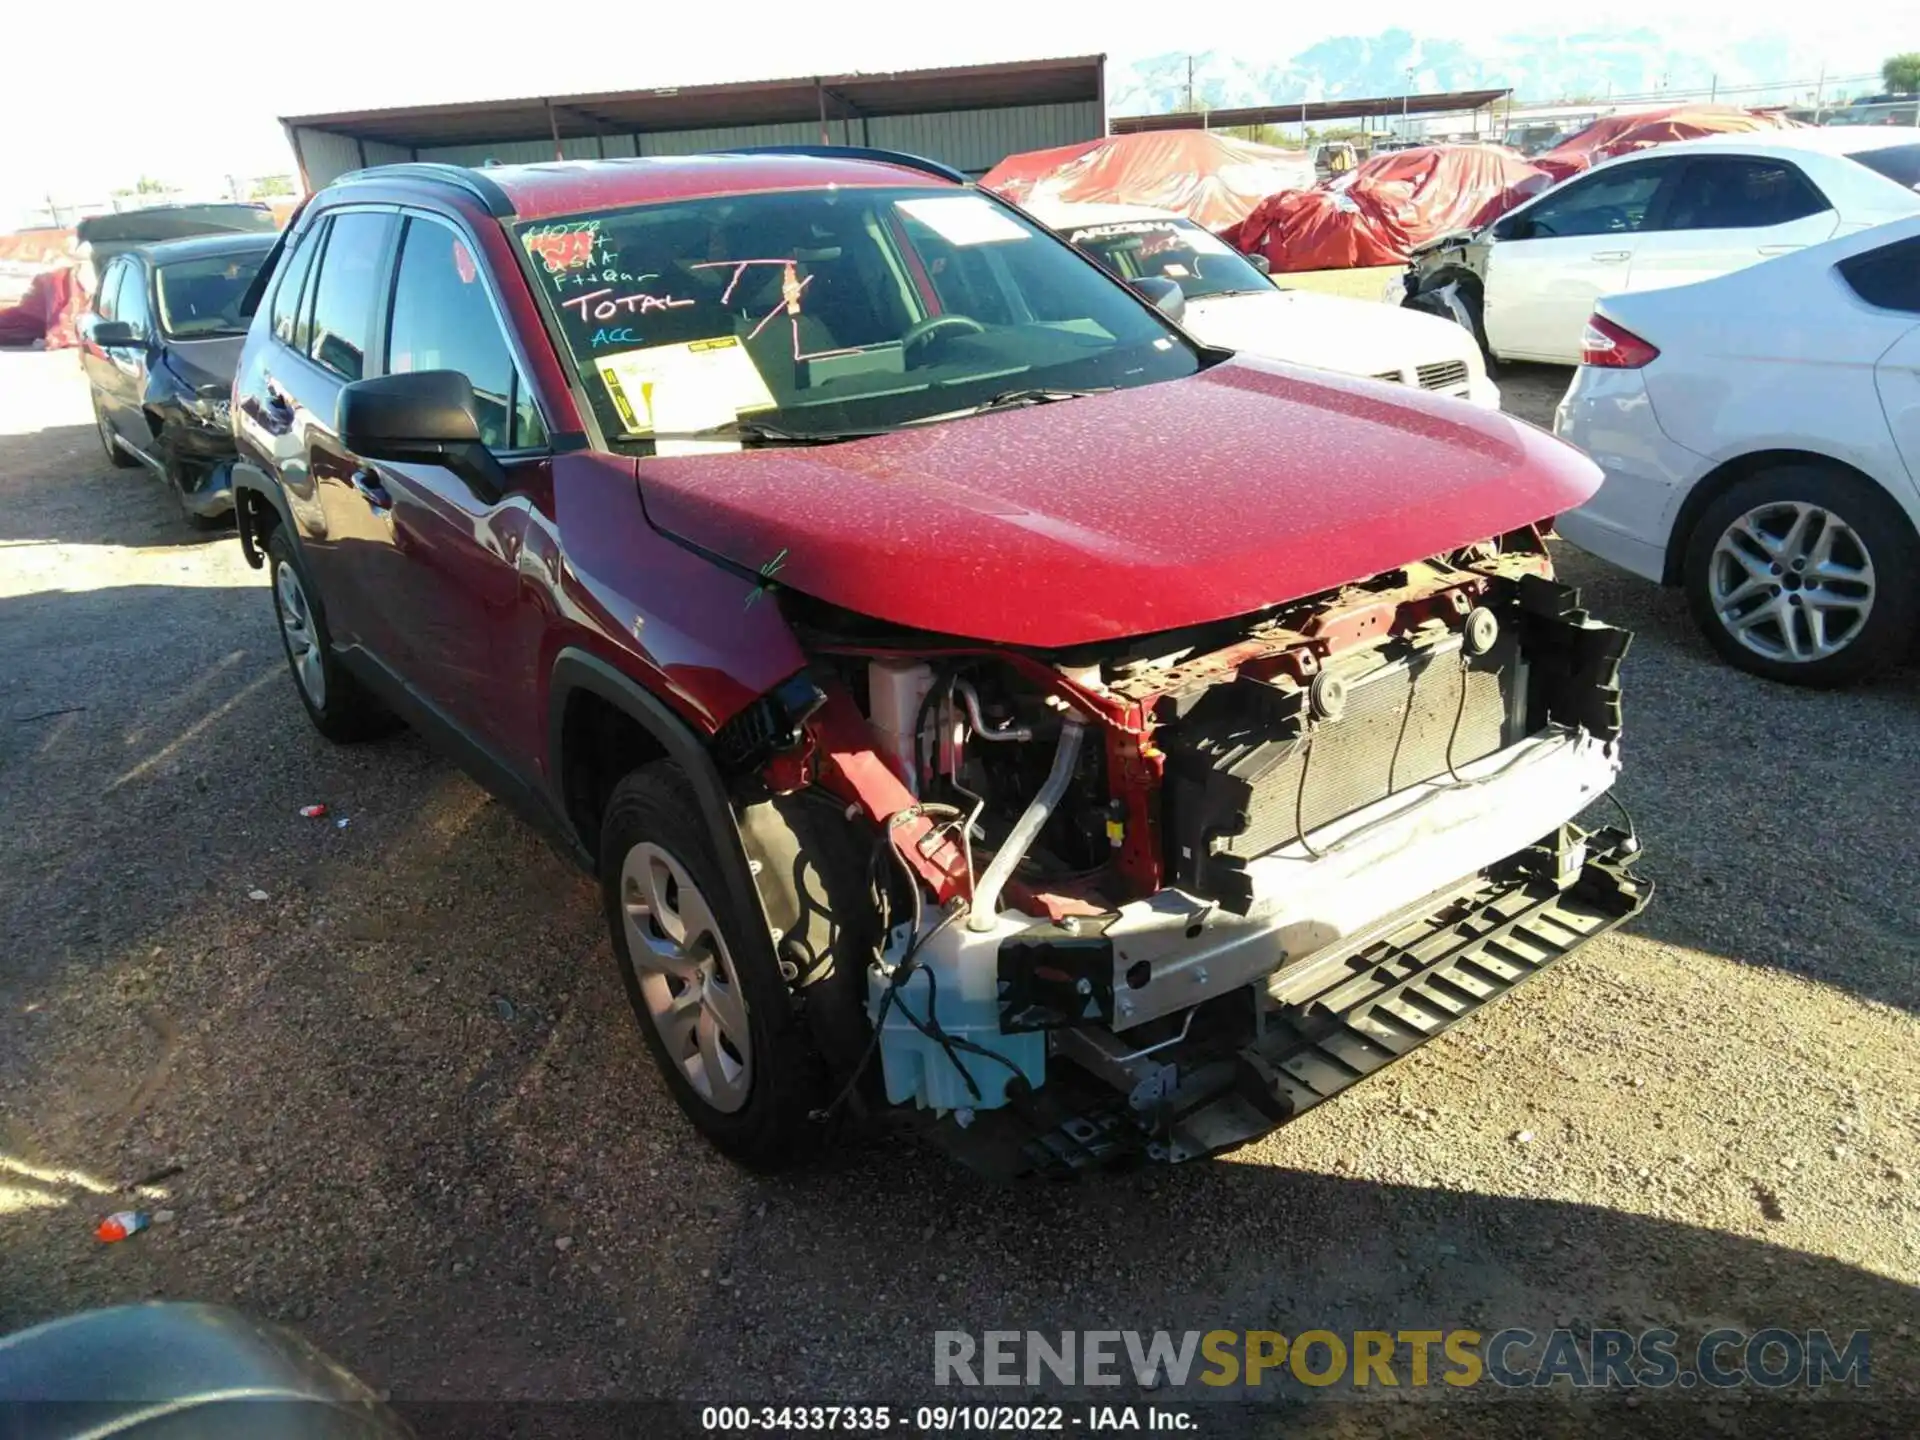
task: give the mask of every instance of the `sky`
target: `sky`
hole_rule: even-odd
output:
[[[277,116],[445,101],[571,93],[1099,53],[1120,64],[1171,51],[1219,48],[1280,60],[1334,34],[1373,34],[1393,27],[1470,42],[1543,25],[1538,0],[1484,0],[1472,7],[1436,7],[1431,0],[1377,0],[1361,15],[1335,7],[1201,7],[1178,18],[1164,4],[1046,5],[1027,0],[967,0],[919,9],[896,0],[837,0],[812,6],[788,0],[721,0],[676,12],[651,4],[579,6],[579,0],[508,6],[489,0],[454,7],[407,0],[282,0],[267,6],[155,9],[149,0],[88,0],[85,46],[58,43],[41,68],[18,55],[0,92],[0,229],[11,228],[51,193],[64,202],[98,199],[144,175],[191,188],[293,168]],[[1680,20],[1669,3],[1588,0],[1577,13],[1581,26],[1632,25],[1707,37],[1812,30],[1803,0],[1693,0]],[[1866,5],[1822,13],[1805,46],[1806,69],[1873,70],[1887,53],[1920,47],[1896,6]]]

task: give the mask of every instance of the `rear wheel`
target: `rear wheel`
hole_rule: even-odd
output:
[[[141,463],[117,443],[116,434],[110,420],[102,410],[96,394],[92,401],[97,432],[111,464],[117,468],[135,468]]]
[[[317,594],[296,552],[282,529],[275,527],[265,547],[276,617],[296,691],[315,728],[327,739],[343,743],[372,738],[395,729],[399,723],[343,664],[333,651]]]
[[[1884,490],[1857,474],[1812,463],[1772,467],[1736,484],[1706,507],[1688,541],[1683,578],[1691,610],[1705,637],[1724,658],[1742,670],[1789,683],[1817,686],[1842,685],[1897,661],[1913,635],[1920,545],[1903,513]]]
[[[765,1172],[787,1168],[818,1155],[834,1131],[819,1118],[863,1055],[865,966],[877,941],[878,922],[865,890],[864,869],[851,861],[851,831],[835,840],[814,830],[812,817],[756,806],[755,824],[776,836],[759,882],[767,908],[788,918],[775,955],[760,914],[742,914],[732,905],[697,796],[679,767],[663,760],[639,768],[615,786],[602,821],[599,866],[604,906],[620,971],[649,1049],[680,1108],[716,1148],[743,1165]]]

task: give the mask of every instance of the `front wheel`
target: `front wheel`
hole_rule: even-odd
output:
[[[109,418],[102,409],[97,394],[92,399],[96,429],[111,464],[116,468],[136,468],[141,462],[116,443],[116,433]]]
[[[1733,666],[1770,679],[1809,686],[1840,686],[1898,661],[1913,633],[1920,546],[1906,517],[1883,489],[1853,472],[1798,463],[1770,468],[1736,484],[1706,507],[1689,539],[1683,577],[1690,608],[1705,637]]]
[[[697,796],[678,766],[661,760],[631,773],[612,790],[602,823],[599,865],[603,902],[621,974],[645,1039],[670,1092],[695,1126],[725,1155],[755,1170],[776,1171],[806,1161],[824,1149],[834,1130],[822,1117],[864,1054],[863,986],[879,927],[847,835],[821,833],[823,815],[844,829],[838,810],[782,814],[783,802],[767,802],[753,818],[772,858],[761,876],[762,901],[785,921],[776,952],[759,913],[743,914],[732,903]]]

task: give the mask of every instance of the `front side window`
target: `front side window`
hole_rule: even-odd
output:
[[[472,252],[453,228],[419,217],[408,220],[397,269],[388,336],[388,373],[451,369],[465,375],[473,387],[482,443],[496,450],[542,445],[546,436],[519,375]]]
[[[157,288],[162,331],[176,340],[245,333],[247,323],[239,307],[265,258],[266,251],[255,249],[220,255],[213,255],[162,265],[157,272]]]
[[[130,259],[123,264],[114,317],[131,325],[136,336],[144,339],[150,331],[150,318],[147,291],[147,272],[139,262]]]
[[[1741,157],[1716,157],[1690,160],[1680,178],[1661,229],[1684,230],[1760,228],[1788,223],[1830,208],[1796,167],[1783,161]]]
[[[95,299],[95,311],[103,319],[109,320],[118,318],[118,288],[122,281],[129,262],[117,259],[109,263],[100,277]]]
[[[614,440],[648,444],[654,436],[710,430],[744,419],[794,434],[823,435],[952,417],[1013,390],[1120,388],[1193,374],[1201,362],[1188,342],[1107,275],[1036,226],[979,194],[956,189],[840,188],[696,199],[523,224],[517,231],[606,433]]]
[[[1273,290],[1271,282],[1230,246],[1191,221],[1171,218],[1136,220],[1066,228],[1061,231],[1069,241],[1125,281],[1146,277],[1173,279],[1189,301],[1228,294],[1263,293]]]
[[[316,362],[349,382],[364,377],[374,321],[376,292],[393,216],[379,212],[348,211],[333,218],[314,289],[309,353]]]
[[[1604,171],[1584,178],[1546,197],[1514,218],[1517,223],[1509,235],[1500,238],[1533,239],[1634,233],[1643,228],[1659,186],[1671,168],[1667,163],[1655,162]]]

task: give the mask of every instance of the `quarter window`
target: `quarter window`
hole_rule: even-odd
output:
[[[519,375],[472,250],[453,229],[432,220],[415,218],[408,220],[396,274],[388,339],[388,373],[451,369],[465,375],[473,387],[482,443],[495,450],[543,445],[546,435]]]
[[[1889,244],[1851,257],[1839,263],[1838,268],[1844,280],[1863,301],[1879,308],[1910,313],[1920,313],[1920,236]]]
[[[387,213],[351,211],[333,217],[315,288],[309,353],[316,362],[347,381],[359,380],[366,374],[366,356],[372,342],[376,293],[393,217]]]

